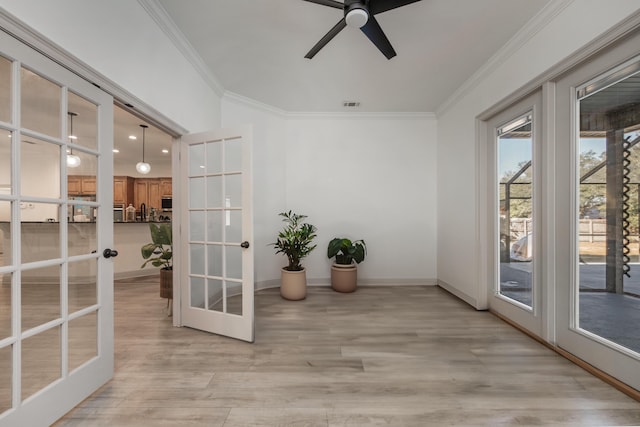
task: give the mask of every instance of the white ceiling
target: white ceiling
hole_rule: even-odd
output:
[[[301,0],[154,0],[147,0],[148,4],[170,17],[169,30],[187,40],[210,72],[225,90],[288,112],[320,112],[353,111],[342,106],[343,101],[357,101],[362,104],[354,111],[367,112],[433,112],[504,45],[547,4],[550,0],[424,0],[380,14],[376,18],[397,52],[397,56],[388,61],[361,31],[347,27],[340,33],[311,60],[305,59],[305,53],[344,16],[341,10]]]

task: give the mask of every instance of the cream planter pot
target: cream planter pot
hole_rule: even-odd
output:
[[[331,286],[336,291],[346,293],[354,292],[357,288],[357,268],[356,264],[345,265],[333,263],[331,270]]]
[[[304,269],[300,271],[288,271],[283,268],[281,271],[281,282],[280,293],[283,298],[289,300],[301,300],[306,298],[307,289],[306,288],[306,270]]]

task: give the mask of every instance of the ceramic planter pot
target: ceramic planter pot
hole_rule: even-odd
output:
[[[173,271],[166,269],[160,269],[160,294],[161,298],[173,299]]]
[[[357,268],[356,264],[352,264],[346,265],[333,263],[331,269],[331,286],[336,291],[346,293],[354,292],[357,288]]]
[[[306,288],[306,270],[304,269],[300,271],[288,271],[283,268],[281,271],[281,285],[280,290],[282,298],[289,300],[301,300],[306,298],[307,289]]]

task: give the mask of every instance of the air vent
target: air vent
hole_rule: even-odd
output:
[[[353,108],[358,107],[360,106],[360,102],[354,101],[344,101],[343,103],[343,107]]]

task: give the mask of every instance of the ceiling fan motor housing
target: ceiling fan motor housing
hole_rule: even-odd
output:
[[[346,6],[347,12],[346,10],[345,18],[347,26],[355,28],[360,28],[366,24],[369,18],[369,13],[365,6],[359,3],[354,3],[347,7]]]

